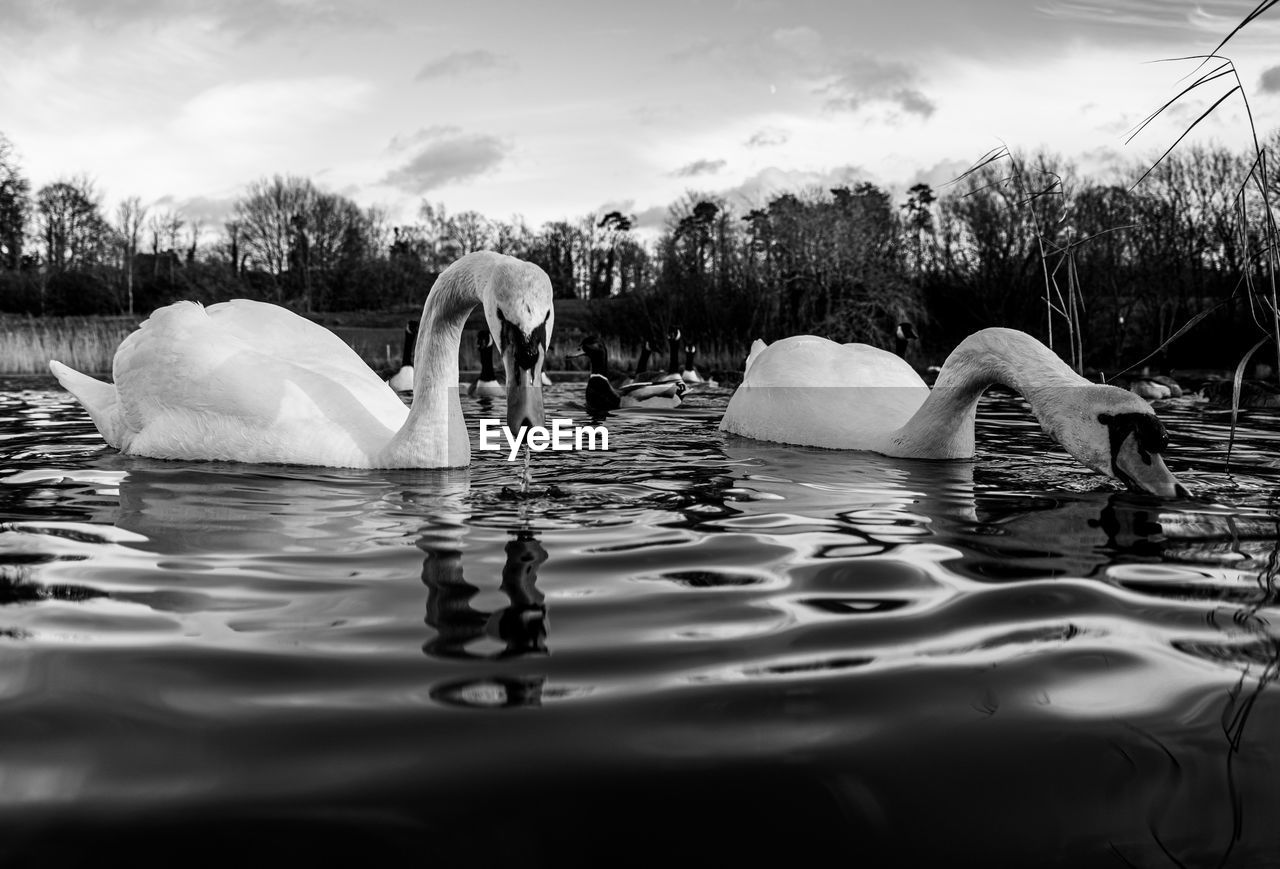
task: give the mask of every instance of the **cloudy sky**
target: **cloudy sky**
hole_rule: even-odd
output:
[[[499,218],[520,214],[533,224],[620,207],[652,222],[687,191],[729,193],[755,204],[778,189],[863,179],[900,191],[918,179],[942,184],[994,147],[1052,148],[1092,172],[1162,151],[1207,102],[1192,102],[1127,146],[1124,133],[1175,93],[1193,65],[1150,62],[1209,51],[1256,4],[1256,0],[718,0],[470,0],[466,3],[391,0],[0,0],[0,124],[34,185],[87,173],[111,203],[128,195],[216,220],[250,181],[278,173],[300,174],[366,205],[384,205],[397,220],[411,220],[422,199]],[[1228,46],[1261,127],[1280,127],[1280,13],[1278,6]],[[1204,134],[1234,146],[1244,144],[1241,103],[1232,100],[1205,127]]]

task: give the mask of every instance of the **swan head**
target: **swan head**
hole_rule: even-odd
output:
[[[528,426],[541,426],[545,424],[542,395],[542,373],[554,324],[553,292],[549,278],[542,269],[531,263],[514,260],[494,270],[481,292],[482,307],[491,336],[500,353],[505,371],[507,387],[507,424],[513,431]]]
[[[1165,466],[1162,456],[1168,445],[1168,435],[1164,426],[1147,402],[1125,390],[1108,385],[1093,385],[1081,387],[1055,388],[1055,395],[1045,402],[1052,412],[1039,414],[1045,430],[1081,463],[1102,474],[1117,479],[1132,489],[1164,497],[1183,496],[1189,494]]]

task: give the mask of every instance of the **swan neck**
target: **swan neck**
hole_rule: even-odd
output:
[[[1033,337],[1015,330],[996,328],[983,330],[970,336],[958,345],[945,362],[934,386],[922,406],[894,438],[906,454],[937,458],[968,458],[974,453],[974,427],[978,402],[985,390],[992,385],[1001,385],[1016,391],[1027,400],[1038,419],[1049,410],[1046,398],[1062,387],[1087,385],[1088,381],[1076,374],[1063,360]]]
[[[471,311],[481,300],[474,283],[465,272],[457,278],[446,272],[432,289],[424,306],[415,349],[415,381],[414,404],[441,385],[456,387],[460,379],[459,354],[464,327]]]
[[[407,419],[388,447],[385,461],[394,466],[454,467],[469,464],[470,446],[463,418],[458,386],[460,377],[459,354],[464,326],[471,311],[481,300],[474,277],[469,271],[451,268],[441,274],[430,291],[420,320],[414,356],[414,392]]]

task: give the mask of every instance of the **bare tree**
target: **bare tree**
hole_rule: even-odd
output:
[[[452,217],[447,221],[447,233],[459,246],[459,255],[492,248],[494,233],[493,224],[484,216],[474,211],[466,211]]]
[[[188,239],[189,243],[187,248],[186,259],[188,264],[195,262],[197,252],[202,234],[203,226],[203,221],[198,218],[191,218],[188,222]]]
[[[134,314],[134,261],[137,254],[147,210],[142,204],[139,197],[133,196],[120,201],[116,210],[116,228],[120,241],[122,252],[122,269],[124,273],[126,294],[126,309],[129,314]]]
[[[240,245],[249,263],[258,269],[276,277],[281,276],[289,267],[289,256],[294,235],[294,217],[309,213],[317,193],[310,180],[302,177],[277,175],[251,183],[245,194],[235,205],[235,219],[240,228]]]
[[[15,270],[21,267],[23,238],[31,208],[29,183],[19,170],[12,145],[4,135],[0,133],[0,268]]]
[[[91,180],[83,176],[61,180],[45,186],[38,192],[36,201],[40,236],[44,243],[46,264],[54,271],[64,271],[100,262],[109,246],[111,228],[101,214],[99,196]]]

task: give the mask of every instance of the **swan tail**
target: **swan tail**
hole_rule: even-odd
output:
[[[760,339],[755,339],[752,344],[744,366],[744,375],[748,372],[756,359],[767,347],[766,343]]]
[[[77,371],[57,361],[50,361],[49,367],[61,386],[73,395],[86,410],[100,433],[110,446],[119,449],[123,430],[116,387],[112,384],[101,381]]]

